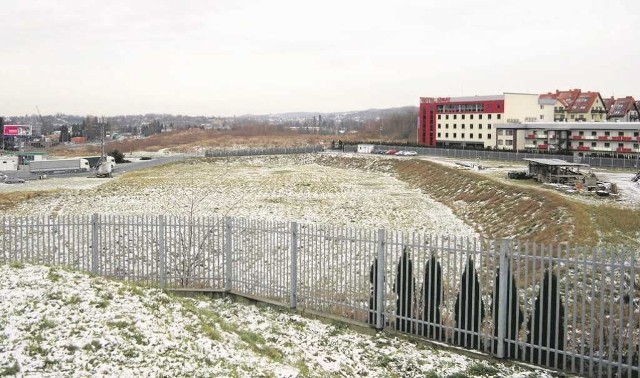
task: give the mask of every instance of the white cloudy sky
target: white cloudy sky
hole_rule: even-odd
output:
[[[416,105],[420,96],[448,96],[494,94],[506,92],[544,92],[567,88],[601,91],[603,96],[640,96],[640,9],[635,0],[566,0],[510,1],[420,0],[370,1],[328,0],[311,2],[298,0],[194,1],[137,0],[133,1],[54,0],[48,1],[3,0],[0,9],[0,115],[32,114],[37,104],[43,113],[61,113],[105,115],[157,112],[202,115],[262,114],[290,111],[341,111]]]

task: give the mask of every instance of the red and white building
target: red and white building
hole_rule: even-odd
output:
[[[471,147],[478,148],[494,147],[496,143],[495,125],[507,122],[536,122],[545,116],[538,110],[542,108],[538,103],[538,94],[505,93],[501,95],[462,97],[420,97],[420,103],[418,129],[418,140],[420,144],[431,146]]]

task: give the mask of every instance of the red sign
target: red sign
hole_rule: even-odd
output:
[[[32,132],[31,130],[31,126],[27,125],[4,125],[4,136],[31,136]]]

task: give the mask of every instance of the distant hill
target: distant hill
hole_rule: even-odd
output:
[[[403,106],[405,107],[400,107],[380,109],[371,109],[355,111],[337,112],[291,112],[267,114],[260,115],[248,114],[237,117],[242,118],[258,120],[264,120],[276,118],[284,120],[290,120],[312,118],[320,115],[324,119],[355,118],[362,120],[367,120],[374,119],[392,114],[413,111],[418,112],[418,106]]]

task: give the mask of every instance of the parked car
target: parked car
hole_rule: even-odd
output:
[[[6,184],[15,184],[24,183],[25,181],[26,180],[16,177],[7,177],[0,181]]]
[[[396,155],[398,151],[399,150],[389,149],[391,150],[387,150],[386,153],[388,155]]]
[[[413,156],[417,155],[417,152],[413,151],[408,151],[402,150],[396,153],[398,154],[395,155],[408,156]]]

